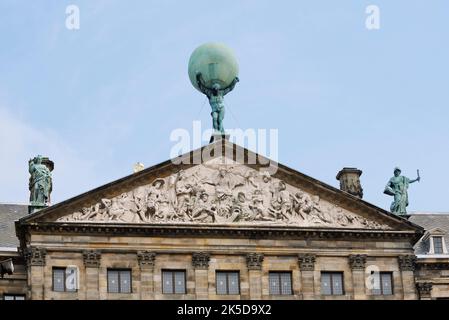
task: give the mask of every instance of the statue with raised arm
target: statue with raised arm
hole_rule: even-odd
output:
[[[47,206],[50,202],[50,194],[52,190],[52,182],[51,169],[46,165],[49,164],[52,166],[53,162],[39,155],[33,159],[29,159],[29,172],[31,176],[29,180],[30,200],[31,205],[40,206]]]
[[[406,215],[407,213],[406,209],[409,203],[408,200],[408,193],[407,191],[410,183],[413,183],[420,180],[419,171],[418,172],[418,176],[416,179],[412,180],[404,176],[401,176],[401,170],[397,166],[394,170],[394,175],[389,181],[385,188],[384,193],[388,195],[394,196],[394,200],[390,207],[390,211],[398,215]]]
[[[228,93],[233,90],[236,84],[239,80],[238,75],[239,69],[237,61],[232,50],[223,44],[217,43],[206,43],[195,49],[191,56],[189,61],[188,72],[191,83],[196,89],[207,96],[212,110],[213,127],[216,134],[221,135],[225,134],[223,123],[225,113],[224,102],[224,96]]]
[[[226,134],[223,125],[223,121],[225,113],[224,102],[224,96],[228,93],[233,90],[236,84],[240,80],[236,76],[228,87],[222,89],[218,83],[215,83],[212,88],[206,87],[202,78],[202,74],[198,71],[196,78],[198,86],[203,93],[208,97],[211,108],[212,109],[211,114],[213,121],[213,127],[216,132],[223,134]]]

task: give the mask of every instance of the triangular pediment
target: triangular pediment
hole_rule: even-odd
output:
[[[65,224],[122,224],[145,225],[180,225],[279,226],[311,228],[394,230],[417,231],[416,226],[383,210],[341,191],[288,168],[271,162],[267,165],[245,163],[235,158],[236,150],[243,150],[247,160],[249,155],[260,156],[224,140],[215,143],[223,146],[223,150],[230,149],[235,152],[227,152],[211,156],[206,160],[202,159],[199,163],[180,161],[180,159],[193,159],[195,151],[174,160],[166,162],[73,198],[25,218],[23,222],[49,222]]]

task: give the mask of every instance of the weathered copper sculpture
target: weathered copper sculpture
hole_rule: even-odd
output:
[[[389,181],[384,191],[385,194],[389,195],[394,196],[394,200],[390,207],[390,211],[398,215],[406,215],[407,213],[406,208],[409,204],[407,191],[410,183],[413,183],[420,180],[419,171],[418,172],[418,176],[416,179],[412,180],[404,176],[400,176],[401,172],[400,168],[396,167],[394,170],[394,175]]]

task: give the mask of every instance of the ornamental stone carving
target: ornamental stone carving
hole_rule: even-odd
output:
[[[431,297],[431,293],[433,286],[434,285],[430,282],[417,282],[416,285],[420,298],[429,298]]]
[[[299,267],[301,271],[314,271],[315,267],[316,256],[313,254],[300,254],[299,256],[298,254],[298,259]]]
[[[247,268],[250,270],[261,270],[262,266],[262,263],[264,259],[264,255],[259,253],[250,253],[246,255]]]
[[[358,254],[356,255],[350,255],[349,258],[349,263],[352,270],[364,270],[365,268],[366,261],[367,257],[366,255]]]
[[[285,225],[294,226],[372,229],[391,229],[387,225],[369,220],[302,190],[287,184],[283,181],[272,176],[267,172],[261,172],[244,165],[217,158],[186,170],[182,170],[168,177],[155,179],[151,184],[144,185],[115,197],[101,199],[98,203],[84,208],[67,216],[57,219],[62,222],[119,223],[171,224],[238,224]]]
[[[192,254],[192,264],[195,269],[208,269],[209,265],[210,258],[210,254],[206,252],[196,252]]]
[[[99,267],[101,262],[101,254],[99,251],[91,250],[89,251],[84,251],[83,254],[84,263],[85,267]]]
[[[416,259],[417,259],[415,255],[404,255],[398,257],[398,261],[400,269],[400,270],[405,271],[414,271],[415,269],[416,263]]]
[[[138,251],[137,253],[137,257],[139,264],[140,267],[147,267],[154,268],[156,253],[148,251]]]
[[[46,249],[44,248],[32,247],[25,249],[25,258],[28,266],[45,266],[46,262]]]

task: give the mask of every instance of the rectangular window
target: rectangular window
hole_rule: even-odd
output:
[[[269,290],[271,295],[289,295],[293,294],[292,291],[292,277],[291,272],[269,272]]]
[[[436,237],[432,237],[433,241],[433,246],[435,255],[436,254],[443,254],[443,239],[444,238],[435,236]]]
[[[162,289],[164,294],[186,294],[186,270],[162,270],[162,277],[163,285]]]
[[[76,269],[67,267],[53,267],[52,272],[52,279],[53,291],[60,292],[77,292],[77,285],[76,281],[77,281]]]
[[[107,273],[108,293],[131,293],[131,270],[127,269],[108,269]]]
[[[393,293],[393,280],[392,273],[390,272],[381,272],[373,275],[378,278],[376,278],[374,284],[375,284],[375,288],[373,288],[372,293],[375,295],[392,295]]]
[[[21,294],[4,294],[3,299],[4,300],[25,300],[25,295]]]
[[[343,272],[322,272],[321,275],[321,293],[324,295],[343,295],[344,293],[343,274]]]
[[[216,291],[218,295],[236,295],[240,294],[239,271],[216,271]]]

